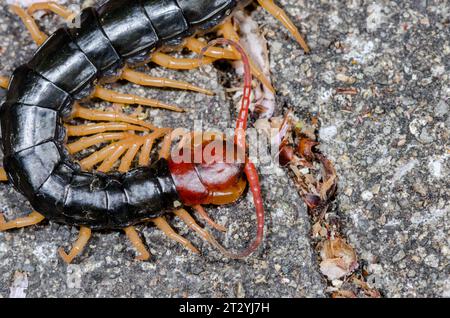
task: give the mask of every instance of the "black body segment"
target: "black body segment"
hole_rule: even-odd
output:
[[[162,46],[177,43],[183,38],[216,25],[229,15],[236,5],[248,1],[228,0],[110,0],[97,9],[87,8],[81,12],[79,28],[57,30],[37,51],[29,63],[18,68],[13,74],[5,103],[0,110],[4,156],[4,167],[13,186],[29,200],[34,209],[50,220],[73,225],[82,225],[97,229],[110,229],[121,228],[159,216],[179,205],[179,197],[166,160],[161,159],[151,166],[138,168],[124,174],[106,174],[82,172],[80,168],[69,156],[65,147],[65,130],[62,122],[71,113],[74,101],[87,97],[99,79],[117,75],[126,63],[138,63],[148,60],[152,51]]]
[[[120,56],[116,51],[106,35],[104,33],[98,21],[97,13],[95,9],[90,7],[83,10],[80,14],[79,20],[80,22],[79,28],[73,28],[68,30],[73,40],[97,69],[99,73],[99,77],[107,77],[113,75],[119,69],[123,67],[123,62]]]
[[[94,174],[81,172],[78,172],[73,174],[70,184],[66,190],[66,198],[65,198],[63,215],[80,225],[98,226],[99,224],[103,224],[109,227],[108,216],[106,212],[107,208],[107,198],[105,190],[105,178],[98,177]]]
[[[55,110],[34,106],[19,104],[5,104],[2,111],[2,115],[10,119],[2,125],[2,135],[5,140],[4,144],[5,146],[3,150],[5,156],[9,156],[21,151],[41,144],[48,141],[53,141],[57,137],[58,114]]]
[[[137,169],[126,174],[123,180],[124,190],[130,206],[138,210],[160,210],[164,211],[168,209],[172,209],[174,201],[179,200],[174,183],[170,174],[167,161],[164,159],[159,159],[150,169],[146,168]]]
[[[152,50],[156,48],[159,43],[159,39],[153,26],[139,0],[129,1],[131,0],[118,0],[107,2],[98,9],[99,20],[103,30],[111,42],[113,46],[123,58],[128,58],[133,57],[133,55],[145,53],[149,55]]]
[[[142,3],[145,10],[160,39],[165,40],[170,40],[184,34],[189,30],[189,26],[183,14],[183,12],[176,2],[176,0],[142,0]]]
[[[59,150],[53,141],[48,141],[48,142],[38,145],[5,157],[4,162],[4,166],[9,178],[18,189],[28,198],[33,198],[34,195],[51,175],[53,171],[60,162],[62,158]]]
[[[65,210],[64,203],[67,195],[67,191],[72,179],[73,175],[77,168],[67,163],[61,162],[54,170],[50,176],[36,192],[34,196],[29,200],[34,209],[42,214],[47,218],[58,222],[69,223],[70,221],[64,216]]]
[[[235,0],[176,0],[184,15],[189,24],[194,28],[199,28],[203,30],[209,29],[215,26],[232,13],[239,2]]]
[[[67,109],[72,107],[73,100],[69,94],[58,87],[53,83],[44,78],[30,69],[25,64],[14,70],[6,100],[9,104],[19,103],[27,105],[33,105],[53,109],[63,113],[67,111]],[[53,101],[50,104],[49,101]]]
[[[70,94],[74,95],[80,92],[87,86],[91,85],[97,74],[97,69],[89,60],[79,48],[72,40],[66,29],[63,28],[58,30],[48,38],[46,42],[40,47],[28,65],[33,70],[49,81],[53,83],[63,90]]]

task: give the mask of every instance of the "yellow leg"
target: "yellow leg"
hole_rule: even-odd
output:
[[[225,232],[227,231],[225,227],[217,223],[213,220],[212,220],[204,209],[201,205],[194,205],[193,207],[204,220],[211,226],[216,229],[220,231]]]
[[[158,52],[152,54],[151,61],[160,66],[171,69],[180,70],[189,70],[197,68],[205,64],[209,64],[215,61],[215,59],[208,57],[203,58],[202,60],[198,59],[184,58],[176,58],[166,54]]]
[[[136,257],[137,260],[145,261],[149,259],[150,258],[150,254],[139,236],[139,235],[133,226],[129,226],[131,227],[124,228],[124,230],[126,234],[130,241],[138,252],[139,252],[139,256]]]
[[[148,136],[147,135],[143,144],[139,158],[139,165],[142,166],[147,166],[149,163],[151,150],[153,149],[154,141],[155,141],[155,137],[151,135]]]
[[[152,87],[169,88],[173,88],[185,90],[189,90],[210,95],[215,95],[212,91],[201,88],[190,84],[185,82],[177,81],[166,78],[159,78],[150,76],[146,74],[134,71],[128,68],[125,68],[122,73],[121,78],[130,82],[143,86]]]
[[[70,264],[76,256],[80,254],[83,250],[87,244],[91,236],[91,229],[83,226],[81,226],[79,236],[77,240],[73,245],[73,246],[71,250],[67,255],[63,248],[59,248],[58,251],[61,258],[68,264]]]
[[[9,78],[5,77],[0,77],[0,87],[6,89],[8,88],[9,84]]]
[[[154,132],[144,137],[144,140],[141,152],[139,159],[139,165],[141,166],[145,166],[149,164],[150,156],[155,140],[170,132],[170,129],[165,128],[167,129],[161,129]]]
[[[209,232],[208,232],[195,222],[195,221],[189,213],[184,209],[179,209],[174,212],[176,216],[180,218],[186,225],[200,235],[202,238],[211,243],[215,241]]]
[[[83,170],[90,170],[96,165],[101,162],[102,162],[111,156],[115,153],[128,149],[132,144],[136,143],[136,141],[122,140],[105,147],[100,150],[95,152],[89,156],[78,162]],[[141,136],[136,136],[134,137],[138,138]]]
[[[16,5],[11,5],[10,8],[12,12],[19,16],[30,33],[34,41],[39,45],[43,44],[48,37],[47,35],[40,30],[35,21],[25,10],[20,7]]]
[[[8,178],[6,172],[4,168],[0,168],[0,182],[4,182],[8,181]]]
[[[103,121],[120,122],[129,123],[145,127],[149,129],[155,129],[155,127],[151,124],[120,112],[116,111],[104,111],[85,108],[80,106],[81,105],[76,104],[72,113],[73,118],[80,118],[92,121]]]
[[[66,20],[71,20],[75,17],[76,13],[75,13],[63,6],[55,2],[40,2],[38,3],[34,3],[30,6],[29,6],[27,10],[28,14],[32,15],[35,12],[41,10],[45,10],[50,11],[60,16]]]
[[[70,136],[84,136],[96,134],[105,132],[110,131],[124,131],[129,130],[145,132],[149,130],[147,128],[126,123],[93,123],[82,125],[66,125],[67,135]]]
[[[17,219],[6,222],[2,213],[0,213],[0,232],[16,228],[28,227],[29,226],[34,225],[39,223],[45,219],[44,216],[35,211],[34,211],[25,217],[17,218]]]
[[[225,38],[233,41],[239,43],[240,39],[238,34],[235,29],[231,21],[227,21],[220,26],[218,33]],[[269,89],[275,94],[275,90],[268,79],[267,79],[263,73],[255,63],[250,57],[248,57],[252,74],[265,86]],[[235,49],[236,48],[231,48],[235,54],[240,55]]]
[[[113,132],[109,133],[102,133],[87,137],[82,138],[72,143],[66,145],[67,148],[70,154],[74,154],[97,144],[106,143],[104,142],[123,140],[134,136],[134,134],[121,132]]]
[[[310,51],[309,47],[304,39],[301,35],[297,28],[289,18],[286,13],[271,0],[257,0],[260,5],[277,19],[284,25],[295,38],[301,46],[305,52],[305,53],[309,53]]]
[[[187,226],[193,230],[198,234],[205,240],[208,242],[217,249],[224,255],[231,258],[235,258],[233,254],[228,251],[219,243],[217,241],[210,233],[198,225],[192,217],[187,211],[183,209],[179,209],[174,212],[176,216],[178,216]]]
[[[126,154],[123,157],[121,161],[120,165],[118,169],[119,172],[124,173],[128,171],[131,167],[133,161],[142,145],[142,143],[136,144],[138,143],[134,143],[128,150]]]
[[[225,139],[225,135],[223,133],[219,133],[210,131],[200,132],[196,131],[198,132],[189,132],[185,134],[181,135],[181,137],[180,141],[176,144],[177,149],[180,149],[187,145],[200,146],[203,142],[215,140],[223,140]]]
[[[155,225],[158,228],[162,231],[171,239],[181,244],[188,249],[197,254],[199,254],[199,253],[198,249],[194,247],[190,241],[177,234],[171,227],[163,217],[159,217],[151,220]]]
[[[100,172],[106,173],[112,170],[112,169],[114,165],[126,151],[130,148],[132,144],[136,144],[138,142],[136,141],[128,141],[128,142],[117,147],[111,152],[109,156],[104,159],[102,163],[96,170]],[[137,138],[135,139],[139,139],[141,138]]]
[[[159,153],[159,158],[161,158],[168,159],[170,155],[170,150],[172,142],[171,135],[172,134],[168,134],[164,137]]]
[[[165,109],[174,111],[179,112],[183,112],[183,110],[176,106],[166,104],[156,100],[145,98],[139,96],[127,94],[120,93],[97,86],[94,92],[93,96],[109,102],[127,104],[136,104],[153,107]]]
[[[240,58],[239,54],[231,50],[226,49],[217,47],[209,47],[203,55],[217,59],[224,59],[239,60]],[[186,40],[185,47],[188,49],[200,55],[202,51],[207,44],[195,38],[189,38]]]

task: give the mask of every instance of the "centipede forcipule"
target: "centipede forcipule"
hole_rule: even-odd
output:
[[[244,96],[232,148],[238,152],[245,152],[245,138],[252,73],[264,83],[264,79],[238,44],[228,39],[216,40],[212,46],[197,41],[192,36],[223,24],[222,35],[232,39],[234,34],[225,20],[235,11],[250,1],[213,0],[203,1],[188,0],[140,1],[111,0],[96,8],[86,8],[80,14],[80,28],[60,28],[48,38],[36,28],[27,12],[17,7],[12,8],[24,21],[38,44],[42,44],[31,61],[15,70],[10,80],[2,80],[2,86],[8,83],[6,101],[0,109],[4,158],[4,169],[0,177],[11,182],[15,189],[27,198],[35,211],[26,217],[7,222],[0,215],[0,231],[37,224],[45,218],[56,222],[80,226],[80,236],[69,255],[61,250],[60,255],[68,264],[81,252],[90,237],[92,229],[123,229],[140,253],[141,260],[150,257],[133,226],[149,220],[171,237],[181,242],[192,251],[196,249],[172,233],[162,216],[171,210],[229,257],[240,258],[250,255],[262,242],[264,222],[263,207],[256,168],[250,161],[228,163],[224,162],[178,163],[171,159],[166,134],[150,125],[142,124],[157,133],[151,141],[164,136],[159,160],[152,164],[129,170],[127,164],[116,173],[88,172],[72,159],[66,140],[68,134],[76,135],[77,127],[67,127],[63,123],[75,113],[95,119],[107,117],[108,113],[101,113],[81,109],[75,102],[92,96],[115,102],[143,105],[181,111],[178,107],[147,99],[115,93],[102,88],[97,84],[121,78],[138,83],[148,83],[150,79],[131,70],[133,66],[151,61],[168,67],[189,69],[229,56],[243,61],[245,66]],[[237,254],[229,252],[219,245],[211,235],[196,226],[195,222],[181,205],[198,206],[202,204],[228,204],[236,201],[244,191],[248,181],[257,212],[257,237],[248,249]],[[165,46],[178,46],[183,44],[206,57],[199,59],[177,61],[158,51]],[[307,52],[306,46],[290,20],[272,1],[258,0],[262,5],[277,16],[294,34]],[[71,15],[61,7],[47,3],[30,9],[47,9],[62,15]],[[203,90],[186,84],[166,81],[169,87]],[[123,117],[124,130],[138,129],[132,119]],[[192,151],[201,151],[214,142],[226,143],[213,138],[208,142],[193,147]],[[220,49],[216,44],[230,45],[232,49]],[[109,128],[102,125],[103,132]]]

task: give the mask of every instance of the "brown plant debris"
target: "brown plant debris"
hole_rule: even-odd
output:
[[[274,140],[280,141],[280,146],[278,158],[280,164],[288,168],[300,195],[307,206],[312,227],[311,236],[311,241],[317,253],[320,271],[327,280],[329,286],[327,290],[331,298],[349,298],[364,297],[377,298],[381,297],[380,292],[369,285],[366,281],[367,272],[359,261],[355,249],[346,239],[341,230],[339,217],[335,202],[338,186],[338,177],[334,165],[325,155],[320,152],[317,134],[320,122],[319,117],[312,117],[308,123],[298,119],[291,111],[284,118],[274,117],[270,120],[262,119],[257,120],[256,126],[263,129],[274,128],[278,129],[279,133]]]

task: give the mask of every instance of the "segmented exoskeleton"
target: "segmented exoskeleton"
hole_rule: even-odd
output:
[[[97,85],[120,78],[152,87],[151,78],[133,71],[129,68],[151,61],[164,66],[185,69],[193,68],[219,58],[244,59],[247,73],[243,105],[237,124],[236,142],[237,148],[245,148],[240,130],[245,130],[246,125],[251,81],[248,77],[250,71],[264,82],[264,77],[246,57],[245,52],[233,42],[224,40],[217,43],[231,45],[231,50],[208,46],[191,36],[208,31],[223,23],[235,10],[246,5],[250,1],[222,0],[111,0],[96,8],[86,8],[79,14],[80,27],[59,29],[48,38],[37,29],[26,12],[16,6],[12,8],[24,21],[38,44],[43,43],[28,63],[15,70],[9,82],[6,101],[0,109],[5,176],[29,201],[35,211],[30,216],[7,222],[0,215],[0,231],[35,224],[46,218],[54,221],[82,227],[80,237],[69,255],[59,251],[65,262],[70,262],[83,248],[90,236],[91,229],[124,229],[141,254],[142,260],[149,257],[132,225],[150,220],[169,235],[193,250],[192,246],[174,233],[160,216],[172,210],[189,225],[195,228],[217,247],[215,240],[204,231],[200,230],[181,205],[222,204],[234,202],[243,192],[245,183],[241,173],[245,172],[253,194],[259,221],[257,242],[239,257],[247,256],[257,247],[262,238],[263,214],[258,179],[255,168],[248,160],[242,164],[228,164],[216,162],[193,164],[172,162],[169,154],[170,142],[166,131],[128,116],[84,109],[75,102],[92,96],[115,102],[145,105],[179,111],[178,107],[147,99],[111,92]],[[76,145],[66,145],[67,136],[85,135],[79,127],[65,126],[65,121],[75,115],[85,119],[118,121],[114,125],[90,126],[104,133],[112,127],[119,130],[154,131],[151,138],[135,140],[117,156],[125,155],[124,164],[117,172],[107,173],[114,162],[95,172],[83,171],[92,166],[75,163],[71,156]],[[153,164],[129,170],[132,160],[141,146],[147,142],[149,146],[145,148],[149,152],[154,140],[164,137],[159,160]],[[164,46],[186,46],[205,55],[202,60],[178,60],[158,51]],[[306,45],[285,14],[269,0],[259,0],[261,4],[272,12],[292,30],[307,51]],[[46,3],[36,5],[32,10],[47,9],[69,18],[70,12],[55,4]],[[168,86],[208,92],[192,85],[166,80]],[[233,31],[225,24],[221,32],[225,37],[233,38]],[[95,141],[82,140],[80,149]],[[227,176],[218,181],[214,177],[221,174]],[[103,133],[102,140],[109,140]],[[140,145],[132,150],[131,145]],[[122,124],[124,129],[116,128]]]

